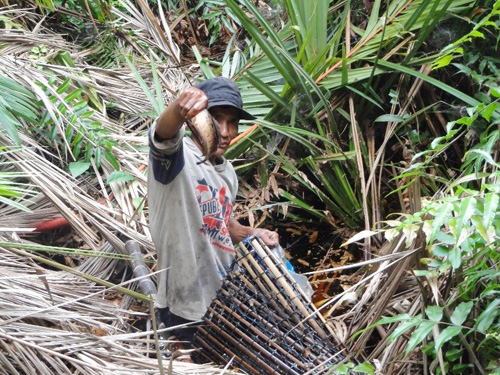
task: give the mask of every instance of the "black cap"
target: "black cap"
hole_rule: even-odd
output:
[[[229,106],[237,108],[239,111],[240,119],[252,120],[257,118],[244,110],[243,109],[243,103],[240,91],[236,84],[230,79],[223,77],[216,77],[204,81],[196,85],[199,89],[203,91],[208,98],[208,104],[207,109],[217,106]]]

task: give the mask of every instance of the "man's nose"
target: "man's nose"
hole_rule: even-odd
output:
[[[228,135],[228,129],[227,122],[224,120],[222,120],[218,122],[219,124],[219,129],[221,137],[227,137]]]

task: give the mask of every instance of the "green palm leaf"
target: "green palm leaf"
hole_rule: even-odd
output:
[[[20,145],[20,140],[17,129],[22,125],[17,118],[17,116],[33,123],[35,123],[37,119],[37,106],[33,104],[36,100],[34,95],[16,82],[1,74],[0,75],[0,89],[2,93],[0,97],[0,123],[12,139],[16,145]]]

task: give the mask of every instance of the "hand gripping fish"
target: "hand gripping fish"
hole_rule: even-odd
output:
[[[197,164],[203,163],[211,158],[217,150],[220,139],[220,134],[219,125],[215,119],[214,119],[206,108],[186,122],[193,135],[202,147],[202,151],[204,159]]]

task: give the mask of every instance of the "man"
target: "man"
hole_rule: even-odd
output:
[[[148,177],[148,196],[149,214],[152,237],[158,253],[158,269],[168,269],[159,274],[157,306],[162,322],[169,327],[201,319],[221,285],[235,254],[233,245],[250,235],[258,235],[270,247],[277,245],[279,240],[277,232],[242,225],[233,217],[232,210],[238,187],[237,178],[233,167],[223,156],[231,141],[238,133],[239,119],[255,119],[244,110],[240,92],[236,85],[229,79],[219,77],[204,81],[196,87],[187,88],[170,104],[153,125],[149,132],[150,162]],[[203,163],[202,147],[196,140],[184,136],[184,122],[206,108],[219,123],[221,139],[216,153]],[[194,326],[170,331],[181,341],[191,341],[195,331]]]

